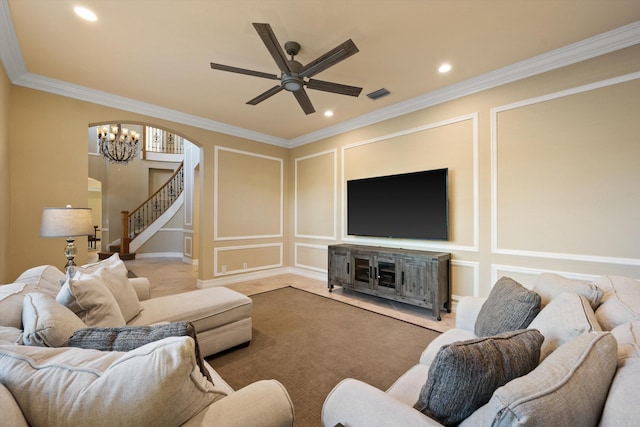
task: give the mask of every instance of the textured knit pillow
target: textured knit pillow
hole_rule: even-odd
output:
[[[497,336],[465,341],[442,346],[430,368],[427,380],[414,407],[430,417],[445,425],[456,425],[469,416],[477,409],[489,401],[495,390],[513,379],[527,374],[535,368],[538,364],[543,336],[536,330],[522,330],[503,333]]]
[[[140,426],[169,427],[182,425],[213,402],[224,397],[226,393],[218,389],[203,377],[195,361],[193,340],[188,337],[170,337],[146,345],[128,352],[106,352],[76,348],[54,348],[13,345],[0,347],[0,382],[9,390],[21,409],[30,426]]]
[[[23,309],[22,316],[24,329],[22,339],[24,345],[55,347],[63,346],[75,331],[86,327],[82,320],[66,307],[59,303],[51,296],[47,294],[39,293],[27,293],[23,301]]]
[[[616,341],[610,333],[597,332],[583,334],[558,348],[534,370],[528,374],[512,381],[496,390],[488,403],[480,408],[462,423],[461,427],[490,426],[494,427],[531,426],[597,426],[616,370],[617,360]],[[600,425],[626,425],[618,423]]]
[[[506,277],[502,277],[494,285],[487,299],[480,310],[475,325],[475,334],[480,337],[494,335],[508,331],[513,331],[527,328],[540,310],[541,300],[538,294],[525,288],[513,279]]]
[[[203,375],[212,382],[209,371],[205,368],[203,358],[200,351],[195,329],[191,322],[176,322],[149,326],[128,326],[117,328],[88,328],[76,330],[70,337],[65,345],[69,347],[75,347],[105,351],[117,351],[126,352],[155,341],[172,336],[189,336],[194,340],[196,360]]]

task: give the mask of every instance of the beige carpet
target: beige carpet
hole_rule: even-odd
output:
[[[289,287],[250,296],[253,300],[253,340],[248,347],[235,349],[206,359],[235,390],[258,380],[274,378],[283,383],[292,398],[295,410],[297,427],[320,425],[321,408],[325,398],[334,386],[343,379],[349,377],[360,379],[383,390],[387,389],[405,371],[418,362],[421,352],[439,333],[431,330],[294,288]]]

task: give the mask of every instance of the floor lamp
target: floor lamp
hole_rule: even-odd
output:
[[[64,252],[67,259],[65,267],[66,273],[68,278],[73,277],[75,264],[74,259],[77,253],[74,243],[74,237],[79,236],[92,235],[94,231],[92,216],[90,208],[73,208],[69,205],[65,208],[43,208],[40,237],[57,238],[66,237],[67,245]]]

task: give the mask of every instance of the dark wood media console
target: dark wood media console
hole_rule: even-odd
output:
[[[431,309],[434,317],[441,321],[441,309],[450,313],[451,303],[450,272],[450,253],[445,253],[347,244],[329,245],[328,252],[328,288],[330,293],[336,285],[356,291]]]

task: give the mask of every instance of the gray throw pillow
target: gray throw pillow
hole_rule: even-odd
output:
[[[495,335],[507,331],[513,331],[527,328],[539,312],[541,305],[541,297],[533,291],[527,289],[513,279],[506,277],[501,277],[494,285],[487,299],[481,308],[475,323],[475,334],[479,337]]]
[[[494,391],[513,379],[527,374],[537,367],[540,355],[540,349],[544,338],[539,331],[531,329],[508,332],[492,337],[487,337],[453,343],[442,347],[439,351],[429,369],[427,380],[420,393],[419,399],[413,407],[446,426],[458,424],[489,401]]]
[[[204,361],[199,347],[195,329],[192,323],[184,321],[150,326],[131,326],[108,328],[86,328],[75,331],[67,343],[66,347],[74,347],[104,351],[112,351],[127,352],[152,342],[173,336],[189,336],[194,340],[196,360],[202,374],[212,383],[212,378],[204,365]]]

